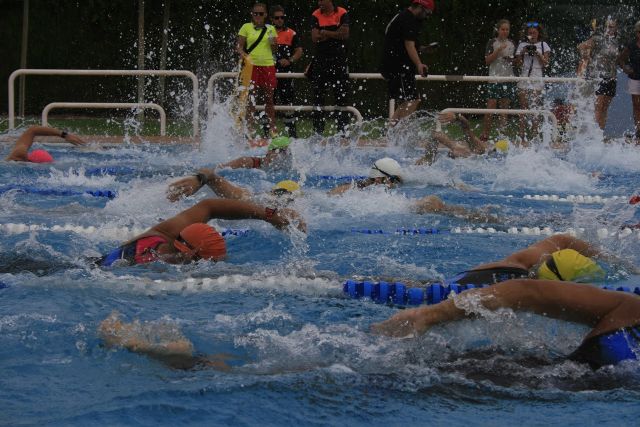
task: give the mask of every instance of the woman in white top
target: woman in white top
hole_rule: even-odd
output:
[[[495,26],[496,36],[488,41],[485,51],[485,62],[489,69],[489,76],[514,76],[513,67],[513,63],[515,51],[515,44],[509,39],[510,29],[510,22],[506,19],[500,19]],[[510,103],[514,96],[514,90],[513,83],[507,82],[492,82],[487,85],[487,109],[496,109],[498,105],[500,109],[505,109],[509,108]],[[482,133],[480,139],[484,141],[488,139],[491,128],[492,114],[485,114]],[[500,123],[503,128],[506,126],[506,115],[501,115]]]
[[[548,44],[542,40],[542,35],[543,27],[537,22],[530,22],[526,24],[527,30],[526,40],[520,43],[516,50],[516,63],[522,67],[520,77],[543,77],[543,70],[548,64],[551,50]],[[518,83],[518,96],[520,105],[522,109],[528,109],[531,107],[541,107],[542,93],[544,89],[544,82],[540,81],[522,81]],[[524,116],[521,119],[520,131],[523,142],[525,137],[525,121]],[[538,122],[538,118],[533,118],[531,128],[533,132],[537,132]]]

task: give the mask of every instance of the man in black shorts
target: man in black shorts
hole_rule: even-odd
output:
[[[397,14],[386,27],[385,34],[384,54],[381,66],[381,73],[388,83],[389,98],[394,99],[399,105],[391,119],[392,124],[413,113],[419,105],[420,101],[416,86],[415,74],[427,75],[427,65],[423,64],[419,56],[417,45],[422,21],[432,14],[435,7],[434,0],[412,0],[411,6]]]

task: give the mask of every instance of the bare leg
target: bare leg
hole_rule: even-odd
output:
[[[500,109],[509,109],[511,101],[507,98],[503,98],[499,100],[498,104]],[[506,126],[507,126],[507,115],[505,114],[501,114],[500,117],[500,126],[503,131]]]
[[[609,96],[601,95],[597,95],[595,103],[595,119],[600,129],[604,130],[606,125],[607,120],[608,110],[613,98]]]
[[[633,114],[635,126],[636,133],[635,138],[635,143],[640,145],[640,95],[632,95]]]
[[[391,123],[396,123],[399,121],[415,112],[418,107],[420,103],[420,99],[415,100],[406,101],[397,108],[394,113],[391,119]]]
[[[480,138],[482,140],[487,140],[489,136],[491,129],[492,120],[493,114],[485,114],[483,122],[483,129]],[[487,104],[487,109],[496,109],[497,105],[497,99],[488,99]]]
[[[270,133],[271,135],[275,135],[277,131],[276,126],[275,110],[274,101],[274,88],[263,88],[264,97],[265,105],[265,111],[267,115],[269,121]]]
[[[481,314],[483,308],[493,310],[504,308],[521,311],[527,311],[555,318],[578,322],[594,327],[587,337],[600,334],[640,323],[640,298],[629,294],[613,291],[608,291],[589,285],[525,279],[507,281],[485,288],[468,291],[454,298],[435,305],[402,311],[384,322],[372,325],[373,332],[400,337],[412,334],[421,334],[434,325],[445,323]]]
[[[521,89],[518,92],[518,97],[521,110],[522,109],[528,109],[529,106],[528,101],[528,91]],[[520,119],[520,134],[523,144],[525,143],[525,116],[521,114]]]

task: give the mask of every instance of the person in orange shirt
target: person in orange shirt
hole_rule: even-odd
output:
[[[276,72],[281,73],[288,73],[292,72],[293,64],[299,61],[303,55],[303,51],[298,34],[291,28],[286,25],[286,16],[284,8],[279,5],[275,5],[270,8],[270,15],[272,23],[277,32]],[[278,105],[293,105],[294,88],[293,87],[293,79],[279,79],[275,93],[275,103]],[[297,137],[295,117],[292,112],[286,112],[284,118],[284,124],[290,137],[295,138]]]
[[[333,92],[335,99],[335,104],[339,106],[347,106],[348,98],[349,76],[347,60],[347,44],[349,37],[349,17],[347,12],[344,8],[335,6],[333,0],[318,0],[318,8],[312,13],[312,24],[311,39],[315,46],[315,55],[306,73],[312,84],[314,106],[325,106],[325,99],[329,92]],[[322,135],[324,131],[325,120],[321,111],[314,111],[313,118],[313,125],[315,133]],[[343,112],[337,112],[337,120],[338,130],[344,137],[349,121],[348,116]]]

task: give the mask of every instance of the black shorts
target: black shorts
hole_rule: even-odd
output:
[[[616,93],[617,83],[616,79],[611,79],[603,78],[600,82],[598,87],[596,91],[596,95],[600,95],[604,96],[615,97]]]
[[[408,72],[403,72],[401,73],[394,73],[387,76],[389,99],[395,99],[397,104],[413,100],[419,99],[416,83],[415,74]]]

